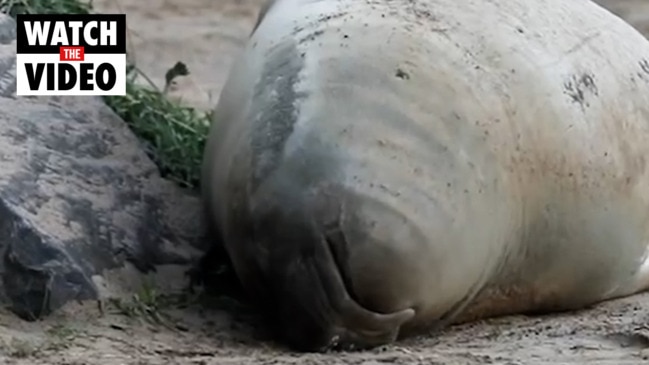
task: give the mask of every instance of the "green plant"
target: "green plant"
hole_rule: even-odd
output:
[[[134,79],[138,71],[132,66],[128,74],[126,96],[108,96],[103,99],[129,126],[133,131],[148,147],[147,152],[160,169],[161,175],[177,182],[182,186],[193,188],[198,186],[199,182],[202,154],[209,128],[211,117],[210,113],[201,112],[189,107],[179,105],[170,101],[160,92],[135,83]],[[168,79],[174,78],[173,69],[179,67],[177,63],[167,74]]]

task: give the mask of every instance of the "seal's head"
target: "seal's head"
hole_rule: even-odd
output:
[[[330,348],[357,349],[371,347],[394,341],[398,335],[400,327],[414,316],[414,309],[397,307],[389,300],[403,294],[389,291],[399,286],[385,277],[391,275],[399,258],[392,260],[376,260],[372,247],[379,250],[386,242],[372,242],[373,238],[357,229],[353,232],[345,228],[345,222],[340,222],[340,204],[343,200],[353,204],[354,199],[338,191],[309,189],[299,185],[299,180],[276,174],[274,178],[262,185],[249,200],[248,208],[239,217],[243,219],[233,228],[237,231],[227,247],[241,282],[273,322],[273,326],[291,347],[305,351],[322,351]],[[386,282],[385,287],[371,288],[363,284],[369,279],[378,282]],[[364,209],[357,204],[354,213]],[[346,222],[360,228],[357,222]]]

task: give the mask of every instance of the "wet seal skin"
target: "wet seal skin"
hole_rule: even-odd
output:
[[[270,0],[263,9],[244,50],[233,66],[218,103],[204,155],[202,186],[207,220],[212,224],[215,247],[225,251],[242,286],[286,346],[301,351],[371,348],[448,325],[501,315],[572,310],[646,290],[649,286],[649,143],[649,84],[636,80],[649,53],[649,42],[625,22],[591,2],[568,2],[560,0],[477,2],[465,0],[388,1],[324,0]]]

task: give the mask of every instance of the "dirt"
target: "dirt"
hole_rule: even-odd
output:
[[[96,303],[72,304],[42,322],[23,322],[5,312],[0,313],[0,362],[9,365],[44,363],[52,365],[75,365],[98,364],[106,365],[233,364],[348,364],[369,365],[392,364],[501,364],[506,365],[541,364],[587,364],[634,365],[649,362],[649,295],[640,295],[602,304],[588,310],[538,317],[515,316],[488,320],[450,328],[442,332],[403,340],[395,344],[368,351],[309,354],[295,353],[273,342],[250,309],[224,297],[213,303],[209,311],[204,306],[179,309],[162,309],[151,313],[165,316],[161,323],[156,323],[141,314],[125,315],[131,312],[106,304],[103,315]]]
[[[0,363],[68,365],[100,364],[104,365],[187,364],[357,364],[367,365],[390,364],[606,364],[617,365],[649,363],[649,293],[600,304],[577,312],[534,317],[520,316],[499,318],[450,328],[444,331],[410,339],[369,351],[322,354],[297,354],[277,345],[263,330],[253,311],[225,298],[211,305],[211,311],[200,307],[151,309],[159,302],[140,300],[140,305],[131,308],[148,308],[153,315],[168,314],[171,318],[157,324],[145,320],[148,316],[124,308],[125,299],[119,309],[105,302],[103,313],[96,303],[72,304],[41,322],[24,322],[5,312],[0,312]],[[94,0],[95,8],[105,12],[127,12],[131,49],[135,51],[137,64],[159,88],[164,88],[164,74],[177,60],[186,63],[191,73],[172,87],[171,96],[195,107],[206,109],[213,107],[234,57],[248,36],[261,0]],[[649,32],[649,0],[599,0],[641,30]],[[171,278],[163,272],[159,276],[160,284],[179,280],[178,276]]]
[[[245,43],[263,0],[93,0],[93,6],[98,11],[108,13],[127,13],[127,38],[129,55],[138,67],[158,89],[164,90],[166,71],[179,61],[186,64],[191,74],[187,77],[180,77],[170,91],[170,96],[188,105],[205,110],[213,107],[235,56]]]

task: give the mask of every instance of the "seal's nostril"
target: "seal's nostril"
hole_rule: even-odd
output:
[[[334,262],[341,276],[344,285],[349,295],[353,300],[358,301],[358,298],[355,294],[352,281],[350,277],[349,262],[349,243],[338,221],[325,226],[325,241],[331,253]]]
[[[414,317],[415,313],[413,309],[407,309],[387,314],[376,313],[365,307],[358,299],[354,292],[353,283],[350,276],[349,259],[350,244],[355,244],[348,241],[339,221],[324,225],[324,241],[334,265],[344,286],[345,294],[336,296],[341,307],[337,307],[342,327],[340,333],[333,338],[332,343],[333,348],[349,350],[354,349],[363,349],[391,342],[396,340],[401,326]]]

